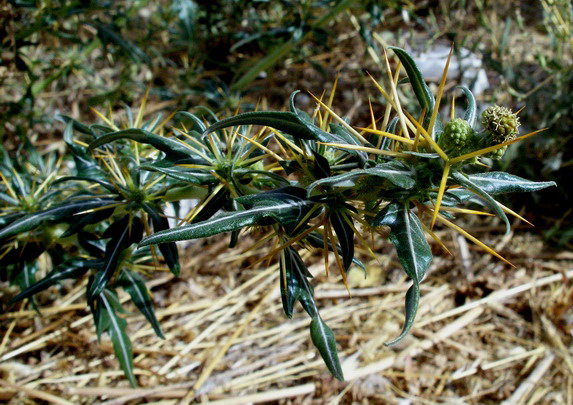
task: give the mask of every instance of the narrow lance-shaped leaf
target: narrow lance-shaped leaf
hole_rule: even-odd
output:
[[[470,180],[464,175],[454,171],[451,175],[454,180],[469,190],[473,192],[477,195],[484,199],[487,204],[495,213],[499,217],[503,220],[506,226],[506,234],[510,232],[511,226],[510,222],[505,213],[501,207],[491,195]]]
[[[218,179],[210,173],[208,172],[197,169],[191,169],[180,166],[165,167],[165,165],[158,165],[153,163],[151,164],[143,164],[139,167],[143,170],[153,171],[161,173],[173,179],[196,185],[211,185],[217,183]]]
[[[9,305],[23,299],[28,298],[56,284],[60,281],[66,279],[76,279],[84,275],[89,268],[97,267],[100,263],[99,261],[77,260],[71,260],[58,266],[42,279],[35,283],[29,286],[9,301]]]
[[[223,214],[210,219],[185,226],[174,228],[156,233],[142,240],[139,246],[146,246],[151,244],[172,242],[199,238],[211,236],[225,232],[235,231],[247,226],[258,224],[263,225],[269,225],[276,222],[283,224],[287,224],[298,223],[305,215],[314,204],[313,202],[292,197],[288,200],[272,199],[270,193],[261,193],[263,197],[251,208],[244,211]],[[249,201],[248,196],[237,200],[242,203]],[[263,198],[266,194],[270,195],[266,198]]]
[[[457,88],[461,89],[464,93],[467,99],[467,105],[466,110],[464,116],[464,120],[468,122],[472,129],[475,125],[477,113],[476,102],[475,98],[472,92],[465,86],[461,85],[456,87]]]
[[[312,319],[310,328],[312,341],[316,348],[318,349],[321,356],[328,368],[334,377],[341,381],[344,380],[343,372],[340,363],[336,347],[336,343],[334,335],[332,331],[319,315]]]
[[[529,192],[538,191],[551,186],[556,186],[556,183],[552,181],[544,182],[536,182],[529,180],[504,172],[488,172],[469,175],[467,177],[471,182],[489,194],[493,195],[514,192]]]
[[[169,138],[157,135],[145,130],[136,128],[123,130],[105,134],[98,138],[89,145],[89,149],[90,151],[98,147],[120,139],[130,139],[140,143],[148,144],[165,153],[170,160],[189,158],[193,156],[193,151],[176,140]]]
[[[138,217],[130,221],[129,215],[126,215],[120,220],[111,225],[102,236],[102,240],[111,237],[110,241],[106,244],[106,248],[103,268],[96,276],[92,285],[88,293],[88,301],[92,301],[94,297],[99,296],[106,287],[117,269],[122,253],[132,244],[140,240],[143,232],[143,225]]]
[[[133,369],[133,356],[131,343],[126,333],[127,321],[118,315],[117,312],[122,312],[121,305],[115,294],[111,291],[106,289],[99,296],[99,301],[101,305],[100,311],[101,311],[100,317],[104,317],[109,318],[104,323],[108,334],[113,345],[116,356],[125,375],[128,379],[132,387],[137,387],[137,383]]]
[[[341,250],[344,269],[340,269],[345,272],[349,269],[354,257],[354,232],[351,226],[346,221],[344,217],[345,213],[341,210],[331,211],[329,215],[329,219],[333,229],[335,232],[339,242]]]
[[[131,297],[134,303],[152,326],[158,337],[165,339],[165,338],[155,314],[152,301],[144,281],[138,273],[125,269],[124,268],[119,280],[119,284]]]
[[[415,62],[405,50],[397,47],[388,47],[395,52],[405,69],[414,91],[414,93],[420,105],[421,109],[426,111],[424,123],[424,126],[427,126],[434,109],[435,100],[419,69]]]
[[[317,180],[308,186],[309,193],[315,188],[320,185],[326,185],[338,187],[354,187],[359,179],[371,176],[385,179],[397,186],[406,189],[412,189],[416,183],[415,172],[402,163],[397,161],[391,161],[393,162],[383,163],[371,168],[356,170],[322,179]]]
[[[68,203],[40,212],[27,215],[11,223],[0,230],[0,239],[7,238],[23,232],[29,231],[37,227],[46,221],[54,221],[64,219],[69,219],[71,216],[80,212],[102,207],[116,203],[114,200],[100,199],[94,199],[96,200],[80,201]]]
[[[170,243],[158,244],[159,249],[161,252],[165,261],[169,267],[171,272],[176,276],[179,276],[180,270],[179,256],[176,244],[172,242]],[[152,220],[154,232],[160,231],[169,229],[169,223],[167,219],[160,210],[159,206],[158,208],[144,202],[143,207]]]
[[[292,318],[293,315],[294,305],[299,299],[302,293],[300,284],[297,275],[293,269],[298,264],[293,256],[291,247],[290,246],[280,252],[280,267],[281,273],[280,282],[281,298],[284,311],[288,318]]]
[[[411,212],[408,205],[408,201],[401,203],[391,203],[377,215],[372,224],[374,226],[380,226],[385,225],[390,227],[390,239],[396,248],[399,260],[405,272],[413,280],[413,285],[408,291],[406,295],[406,317],[404,327],[399,337],[386,344],[391,345],[398,343],[407,335],[413,324],[417,310],[419,299],[419,284],[423,278],[432,260],[432,253],[429,245],[427,242],[420,220],[415,214]]]

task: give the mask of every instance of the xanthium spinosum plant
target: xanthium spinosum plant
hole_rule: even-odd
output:
[[[177,276],[180,269],[175,242],[230,233],[230,246],[236,245],[241,230],[258,229],[265,233],[251,249],[270,243],[273,247],[260,261],[278,256],[280,271],[280,290],[285,314],[291,318],[297,301],[311,318],[310,337],[333,376],[343,380],[334,334],[321,317],[313,294],[312,277],[301,256],[300,249],[322,250],[327,271],[332,256],[344,281],[351,265],[366,269],[355,256],[355,241],[375,257],[362,233],[388,234],[404,270],[412,283],[405,296],[405,322],[401,333],[387,345],[397,344],[408,334],[414,322],[420,296],[420,285],[433,258],[427,235],[447,250],[432,230],[437,222],[458,232],[494,256],[508,263],[502,256],[453,222],[455,213],[486,214],[467,205],[482,206],[503,220],[509,232],[508,214],[522,218],[494,198],[501,193],[538,191],[555,183],[530,181],[504,172],[483,172],[482,157],[500,159],[508,146],[541,131],[518,136],[518,116],[505,107],[493,106],[484,111],[478,123],[476,102],[470,90],[460,86],[468,103],[463,117],[455,117],[453,104],[449,121],[443,123],[439,113],[450,58],[447,63],[435,99],[410,55],[400,48],[392,48],[399,60],[398,69],[393,73],[386,57],[389,90],[372,79],[387,103],[383,117],[376,119],[371,106],[371,125],[355,129],[332,109],[336,81],[328,101],[315,97],[317,107],[311,116],[295,107],[296,91],[290,98],[289,111],[253,111],[220,120],[208,111],[202,118],[187,112],[143,122],[144,101],[136,118],[128,108],[126,124],[115,123],[113,115],[98,114],[104,123],[87,126],[66,116],[65,138],[72,160],[54,155],[43,157],[27,142],[17,152],[16,166],[4,152],[0,172],[2,176],[0,231],[0,263],[4,276],[23,290],[10,301],[28,299],[65,279],[89,276],[86,295],[98,336],[107,332],[126,377],[135,386],[131,345],[117,292],[123,288],[160,337],[164,337],[143,278],[163,263]],[[419,120],[401,107],[397,87],[401,66],[420,105]],[[195,199],[199,201],[190,212],[179,215],[179,200]],[[165,211],[172,204],[180,220],[176,227],[170,227]],[[39,256],[49,257],[50,266],[40,269]],[[35,282],[39,269],[46,274]]]

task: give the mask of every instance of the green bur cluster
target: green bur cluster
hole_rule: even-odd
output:
[[[517,114],[511,112],[511,110],[505,107],[495,105],[487,108],[482,114],[482,125],[491,138],[491,143],[494,145],[509,141],[515,139],[519,132],[518,128],[520,125]],[[496,150],[487,155],[492,159],[497,160],[501,159],[507,150],[507,146]]]
[[[474,132],[469,123],[461,118],[457,118],[445,124],[444,131],[440,139],[440,146],[447,150],[451,150],[456,155],[474,145]]]

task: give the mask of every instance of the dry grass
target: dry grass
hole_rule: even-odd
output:
[[[389,348],[382,345],[399,333],[403,318],[403,297],[408,285],[389,246],[378,242],[379,262],[368,263],[370,277],[364,280],[360,271],[350,274],[352,300],[333,274],[327,280],[318,256],[305,257],[317,279],[316,293],[323,316],[337,335],[346,382],[339,382],[330,377],[309,339],[308,320],[300,310],[292,321],[285,318],[280,305],[277,265],[253,269],[243,269],[257,257],[242,254],[240,249],[226,250],[226,239],[215,239],[186,247],[184,272],[180,279],[158,274],[148,285],[154,291],[158,314],[167,339],[159,340],[142,317],[132,312],[128,317],[140,389],[128,388],[106,336],[99,345],[93,332],[92,318],[83,305],[84,285],[72,285],[62,291],[50,290],[43,296],[54,303],[41,306],[42,318],[22,305],[21,310],[0,315],[2,334],[0,349],[0,399],[13,404],[32,403],[175,404],[206,402],[229,405],[266,402],[305,404],[396,403],[401,400],[426,403],[573,403],[573,360],[569,349],[573,268],[573,256],[570,252],[548,253],[539,238],[523,232],[505,237],[495,236],[498,228],[494,221],[486,228],[472,230],[494,245],[518,267],[514,269],[490,258],[446,230],[440,233],[455,257],[447,256],[434,245],[436,257],[423,286],[423,296],[413,333],[400,346]]]

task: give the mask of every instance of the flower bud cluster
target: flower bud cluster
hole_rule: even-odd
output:
[[[484,128],[489,134],[493,145],[499,144],[505,142],[515,139],[518,134],[520,125],[518,115],[511,112],[511,110],[505,107],[495,105],[487,108],[482,114],[482,124]],[[508,147],[506,146],[488,154],[489,157],[495,160],[501,159]]]
[[[474,132],[469,123],[461,118],[457,118],[445,124],[444,130],[439,141],[440,146],[454,155],[458,155],[470,147],[474,142]]]

